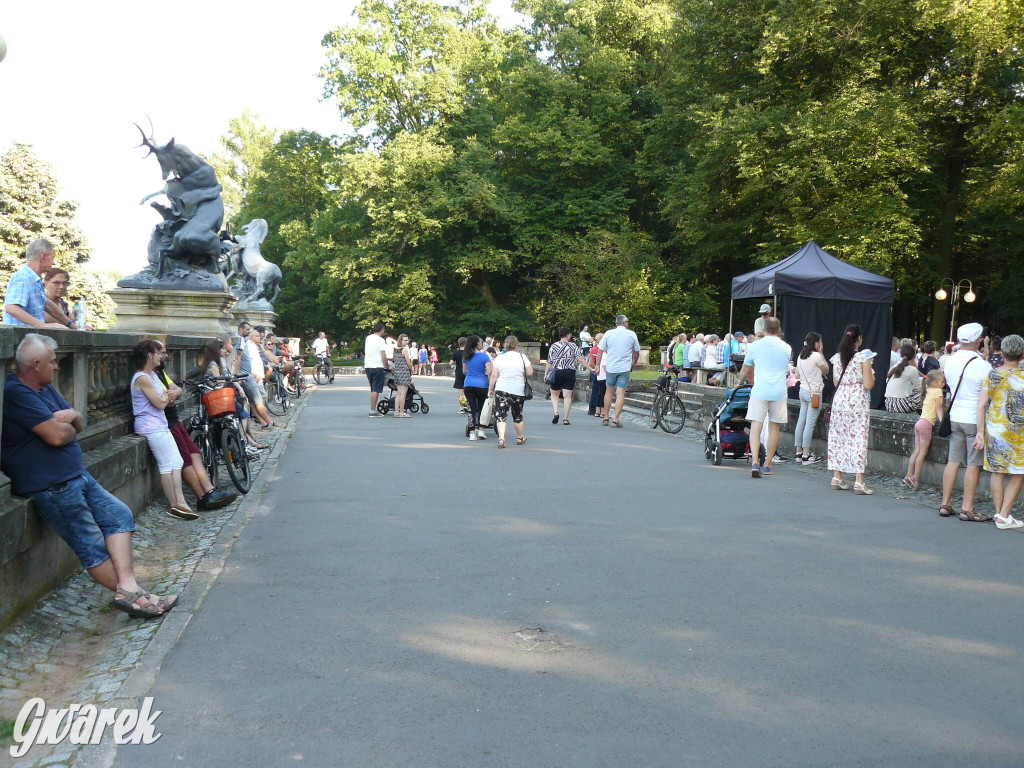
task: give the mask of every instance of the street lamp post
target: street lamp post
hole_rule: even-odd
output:
[[[976,300],[977,296],[973,290],[972,282],[966,279],[955,282],[949,278],[943,278],[939,288],[934,295],[937,300],[941,302],[949,298],[952,306],[950,323],[949,340],[953,339],[956,315],[962,289],[967,288],[962,297],[965,302],[972,303]],[[949,291],[945,290],[948,283]]]

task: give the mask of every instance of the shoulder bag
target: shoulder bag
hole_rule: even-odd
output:
[[[950,401],[949,407],[944,409],[943,418],[938,427],[936,433],[940,437],[949,437],[951,434],[951,422],[950,413],[967,368],[978,357],[974,357],[965,364],[960,377],[956,388]]]
[[[548,362],[550,367],[544,382],[550,386],[554,384],[555,378],[556,367],[555,363],[559,358],[564,345],[560,346],[561,342],[557,342],[548,351]],[[558,352],[554,355],[551,354],[558,346]]]
[[[821,412],[820,417],[825,423],[830,424],[831,417],[832,403],[830,402],[824,406]],[[841,373],[839,381],[836,386],[836,392],[837,394],[840,387],[846,371],[850,364],[848,363]],[[850,363],[854,362],[851,357]]]
[[[524,381],[524,400],[532,400],[534,396],[533,389],[526,371],[528,363],[524,355],[520,354],[524,365],[523,369]]]

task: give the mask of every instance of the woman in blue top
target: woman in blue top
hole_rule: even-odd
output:
[[[464,392],[470,409],[469,418],[469,440],[486,439],[486,434],[480,427],[480,414],[482,407],[488,396],[489,380],[492,366],[490,356],[480,350],[481,344],[481,338],[477,335],[472,335],[467,340],[463,355],[463,368],[465,375]]]

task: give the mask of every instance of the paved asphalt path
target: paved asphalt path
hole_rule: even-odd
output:
[[[862,497],[829,491],[825,474],[781,466],[773,479],[752,480],[742,464],[708,465],[698,444],[632,424],[615,431],[576,411],[571,427],[551,426],[548,401],[527,404],[528,445],[499,451],[494,440],[467,442],[448,379],[422,381],[431,412],[409,419],[368,419],[365,380],[341,378],[312,395],[261,509],[240,535],[216,583],[164,663],[153,689],[162,737],[153,745],[120,747],[120,766],[663,766],[986,766],[1024,765],[1021,535],[960,522],[884,496]]]

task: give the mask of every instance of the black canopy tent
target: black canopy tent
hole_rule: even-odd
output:
[[[889,369],[892,328],[893,280],[853,266],[833,257],[812,241],[782,261],[734,278],[732,282],[730,313],[730,334],[733,326],[733,302],[737,300],[776,297],[775,313],[781,321],[784,335],[795,351],[799,350],[807,333],[814,330],[823,336],[826,360],[833,355],[846,325],[856,322],[861,328],[864,347],[878,352],[874,366],[876,382],[872,397],[873,406],[880,407],[884,395],[885,379]]]

